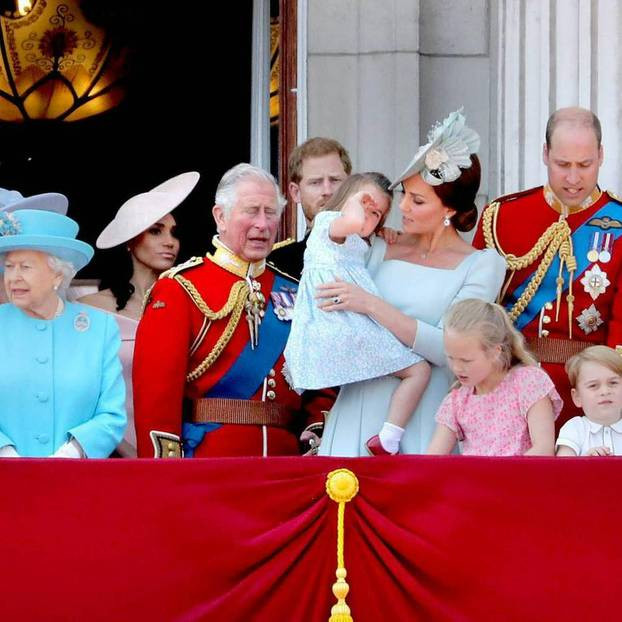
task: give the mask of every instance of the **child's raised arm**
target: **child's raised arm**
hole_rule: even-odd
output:
[[[348,198],[341,210],[340,216],[333,221],[329,227],[329,236],[332,241],[342,243],[347,236],[353,234],[358,234],[360,235],[365,222],[365,206],[371,205],[375,205],[375,201],[368,192],[363,191],[359,191]]]
[[[529,409],[527,413],[527,423],[532,445],[530,449],[526,451],[524,455],[539,455],[554,456],[554,438],[555,440],[553,407],[549,397],[545,396],[533,404]]]

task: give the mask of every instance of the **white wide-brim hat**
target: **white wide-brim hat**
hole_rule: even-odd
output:
[[[185,172],[168,180],[147,192],[139,194],[130,198],[120,207],[112,221],[106,226],[97,239],[96,244],[97,248],[104,249],[115,247],[128,241],[142,233],[178,206],[190,193],[196,185],[200,177],[199,172]]]
[[[24,197],[19,191],[0,188],[0,212],[13,212],[17,210],[25,209],[51,211],[59,214],[66,215],[68,207],[68,201],[67,197],[59,193],[45,193]]]

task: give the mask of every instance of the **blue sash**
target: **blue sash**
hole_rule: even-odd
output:
[[[290,332],[291,322],[278,319],[271,296],[268,295],[265,315],[259,327],[258,343],[254,350],[250,347],[250,339],[232,366],[204,396],[235,399],[250,399],[257,391],[283,352]],[[200,444],[207,433],[219,428],[221,424],[199,424],[184,422],[182,432],[185,457],[194,456],[194,449]],[[276,275],[272,287],[272,291],[285,290],[290,291],[297,288],[297,284]],[[244,316],[240,321],[245,322]]]
[[[250,340],[232,366],[209,391],[205,393],[205,397],[233,398],[238,399],[250,399],[257,391],[265,378],[284,350],[290,332],[291,322],[280,320],[276,315],[271,297],[268,294],[265,315],[259,327],[259,334],[258,343],[253,351]],[[277,291],[282,288],[296,289],[296,284],[277,275],[274,280],[272,290]],[[243,317],[240,321],[246,321]]]
[[[588,224],[595,219],[606,217],[613,219],[619,214],[619,205],[614,202],[608,202],[572,232],[573,251],[577,262],[577,268],[575,272],[575,278],[583,273],[591,263],[587,258],[593,232],[602,228],[598,224]],[[515,325],[520,331],[537,316],[546,302],[555,302],[557,287],[556,281],[559,271],[560,262],[559,255],[556,254],[537,291],[525,309],[517,319]],[[506,306],[509,311],[526,288],[534,273],[532,272],[512,293]],[[614,243],[622,234],[622,229],[612,227],[607,229],[607,233],[612,233]],[[564,278],[563,293],[568,289],[569,274],[565,266],[562,274]]]

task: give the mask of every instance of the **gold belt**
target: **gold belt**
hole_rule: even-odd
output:
[[[564,363],[572,356],[582,351],[586,348],[595,345],[594,343],[576,340],[550,338],[538,337],[539,338],[528,339],[527,343],[530,349],[536,357],[542,363]]]
[[[192,423],[214,423],[248,425],[264,425],[288,428],[293,424],[293,414],[290,408],[278,403],[239,399],[217,398],[202,398],[194,401],[192,411]]]

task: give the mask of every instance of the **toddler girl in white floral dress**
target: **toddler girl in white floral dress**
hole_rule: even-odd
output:
[[[391,203],[390,181],[380,173],[353,174],[343,183],[323,210],[316,215],[304,257],[304,267],[296,299],[290,335],[284,352],[293,387],[298,391],[338,386],[387,375],[393,375],[401,379],[388,406],[387,420],[379,432],[367,441],[367,450],[373,455],[397,453],[404,430],[429,380],[430,366],[424,359],[405,346],[389,331],[364,314],[342,311],[328,313],[319,307],[315,292],[318,285],[339,279],[354,283],[377,295],[378,291],[365,265],[369,244],[367,238],[382,226]],[[336,297],[331,303],[338,305],[341,301]]]

